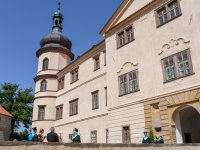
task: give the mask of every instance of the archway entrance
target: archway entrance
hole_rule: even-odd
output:
[[[200,143],[200,115],[198,111],[192,107],[190,106],[186,106],[188,107],[185,107],[178,112],[176,116],[176,135],[177,143]]]

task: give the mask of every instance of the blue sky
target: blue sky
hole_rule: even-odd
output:
[[[39,49],[39,43],[42,37],[47,34],[51,32],[52,26],[52,17],[58,6],[57,7],[58,0],[1,0],[0,3],[0,68],[0,84],[6,82],[19,84],[21,88],[25,88],[32,87],[34,90],[34,83],[33,78],[35,77],[37,70],[37,58],[34,53]],[[121,3],[124,0],[61,0],[61,10],[64,16],[63,29],[63,33],[71,40],[73,45],[72,50],[76,57],[82,54],[103,39],[99,32]]]

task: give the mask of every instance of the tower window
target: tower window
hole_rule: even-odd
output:
[[[47,81],[45,80],[44,79],[41,83],[40,91],[43,92],[45,92],[47,88]]]
[[[45,106],[38,106],[38,120],[40,120],[40,121],[45,119]]]
[[[49,59],[47,58],[46,57],[43,61],[42,71],[43,69],[43,71],[48,70]]]

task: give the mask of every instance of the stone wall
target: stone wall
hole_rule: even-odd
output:
[[[147,144],[127,144],[129,145],[123,144],[72,144],[66,143],[68,144],[50,143],[39,143],[19,142],[7,142],[4,141],[0,142],[0,150],[83,150],[108,150],[151,150],[195,150],[200,149],[200,144],[196,144],[168,145],[163,145]]]
[[[7,116],[3,115],[0,114],[0,140],[9,140],[11,131],[11,122],[12,118]]]

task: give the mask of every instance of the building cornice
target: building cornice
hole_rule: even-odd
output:
[[[87,60],[87,59],[92,58],[101,52],[105,51],[105,40],[102,41],[96,45],[95,45],[90,49],[87,51],[82,55],[77,58],[79,59],[77,59],[67,66],[57,73],[57,75],[59,78],[63,76],[69,72],[70,72],[75,69],[82,63]]]
[[[35,83],[36,82],[42,79],[47,79],[52,78],[50,79],[54,78],[52,79],[57,79],[57,75],[49,74],[42,74],[44,75],[39,75],[34,78]]]
[[[42,54],[44,53],[51,52],[62,53],[67,55],[72,59],[70,60],[74,60],[74,55],[71,51],[66,48],[62,47],[44,47],[40,48],[36,53],[37,58],[38,57]]]
[[[73,88],[62,93],[56,96],[58,97],[62,96],[80,87],[92,81],[97,79],[106,75],[106,71],[105,73],[103,73],[91,79],[86,81],[87,82],[84,82],[77,86]]]
[[[57,98],[57,96],[38,96],[34,97],[34,100],[44,98]]]
[[[106,116],[109,114],[107,113],[103,113],[105,114],[96,115],[94,116],[81,119],[69,122],[58,125],[54,126],[57,127],[58,127],[66,125],[75,123],[84,121],[97,118]]]
[[[40,122],[53,121],[57,121],[54,119],[46,119],[44,120],[32,120],[32,122]]]
[[[125,104],[109,108],[108,107],[108,111],[116,110],[117,109],[122,108],[133,105],[139,104],[143,104],[143,103],[151,101],[162,98],[169,96],[175,95],[178,94],[189,91],[193,90],[200,89],[200,85],[199,85],[185,89],[178,90],[174,92],[169,93],[169,92],[167,93],[152,97],[141,100],[135,101],[137,102],[132,102]]]

